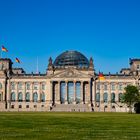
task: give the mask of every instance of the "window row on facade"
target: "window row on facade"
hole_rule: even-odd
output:
[[[45,82],[43,83],[36,82],[30,83],[31,82],[24,83],[20,82],[16,83],[17,82],[11,82],[11,90],[15,90],[16,89],[16,85],[18,90],[22,90],[24,88],[24,84],[27,91],[28,90],[32,90],[30,89],[39,90],[40,87],[43,91],[44,90],[46,89],[46,83]]]
[[[22,109],[23,106],[22,105],[18,105],[18,108],[21,109]],[[15,105],[12,104],[11,107],[13,110],[15,107]],[[26,108],[29,109],[30,107],[30,105],[26,105]],[[37,108],[39,106],[35,105],[34,104],[33,108]],[[44,108],[46,106],[42,105],[41,104],[41,108]]]
[[[114,103],[116,102],[116,100],[119,102],[121,102],[122,96],[124,94],[120,93],[118,94],[118,98],[117,100],[116,97],[115,93],[111,93],[111,102]],[[103,102],[106,103],[108,102],[108,93],[105,92],[103,95]],[[101,93],[96,93],[96,102],[100,102],[101,101],[100,94]]]
[[[17,89],[22,90],[24,86],[25,83],[26,90],[35,89],[33,90],[38,90],[40,87],[41,85],[41,89],[44,90],[46,89],[46,83],[44,82],[40,84],[39,82],[33,82],[33,84],[29,82],[24,83],[22,82],[17,82],[19,83],[13,82],[11,82],[11,90],[15,90],[17,85]],[[105,84],[97,83],[96,89],[98,90],[102,89],[107,90],[110,88],[112,89],[110,90],[117,90],[115,89],[122,90],[123,90],[126,85],[125,85],[121,83],[120,83],[117,85],[114,83],[109,84],[111,85],[104,83]],[[2,89],[2,83],[0,83],[0,89]]]
[[[117,89],[119,90],[123,90],[126,86],[126,84],[122,84],[122,83],[117,84],[113,83],[109,84],[103,83],[105,84],[99,83],[97,83],[96,89],[98,90],[103,89],[104,90],[108,90],[109,88],[113,91]]]
[[[25,95],[25,97],[23,100],[23,93],[19,92],[21,93],[18,93],[17,98],[18,101],[20,102],[24,101],[29,102],[31,101],[31,98],[33,102],[37,102],[38,100],[44,102],[45,102],[46,99],[45,94],[46,93],[42,93],[40,94],[40,98],[39,100],[38,94],[37,92],[33,93],[33,95],[31,95],[28,91]],[[116,102],[116,100],[119,102],[121,102],[121,99],[123,94],[121,93],[118,94],[118,99],[116,99],[116,97],[115,93],[111,93],[111,102]],[[108,93],[104,93],[103,96],[103,102],[107,103],[108,101]],[[12,102],[16,101],[16,93],[12,92],[11,95],[11,100]],[[96,93],[96,102],[100,102],[101,101],[100,97],[100,93]],[[76,102],[80,102],[80,96],[78,93],[76,97]],[[66,98],[62,96],[64,94],[61,94],[61,100],[63,103],[65,99]],[[0,101],[2,101],[2,95],[0,92]],[[69,100],[71,99],[72,101],[72,97],[70,98],[69,96],[68,99]],[[32,98],[30,97],[32,96]]]
[[[31,95],[28,91],[25,95],[25,98],[23,98],[23,93],[19,92],[21,93],[18,93],[17,97],[17,101],[20,102],[24,101],[29,102],[31,101],[31,98],[33,102],[39,102],[37,101],[45,102],[46,99],[45,94],[46,93],[41,93],[40,96],[40,100],[38,94],[37,92],[36,92],[32,94]],[[16,93],[12,92],[11,95],[11,101],[14,102],[16,101]]]

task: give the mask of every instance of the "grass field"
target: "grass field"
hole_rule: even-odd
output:
[[[65,140],[140,140],[140,115],[133,114],[119,113],[52,113],[54,112],[46,113],[42,113],[44,112],[38,113],[39,112],[33,113],[22,113],[24,112],[18,113],[12,113],[8,112],[10,113],[0,113],[0,139],[3,140],[24,140],[22,139],[31,140],[50,140],[54,139]]]

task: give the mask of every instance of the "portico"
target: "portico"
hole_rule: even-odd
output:
[[[92,82],[88,81],[82,81],[76,80],[78,81],[65,80],[67,81],[62,80],[60,81],[53,81],[51,82],[52,86],[51,85],[52,89],[51,88],[52,92],[52,98],[53,104],[80,104],[91,103],[92,96],[91,93],[91,88],[92,88],[90,83]]]

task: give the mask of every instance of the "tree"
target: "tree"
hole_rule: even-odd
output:
[[[139,91],[137,87],[132,85],[127,85],[129,86],[125,87],[125,92],[122,97],[122,102],[127,104],[127,105],[129,108],[129,113],[132,113],[132,109],[134,105],[134,103],[137,103],[139,101],[140,97]]]

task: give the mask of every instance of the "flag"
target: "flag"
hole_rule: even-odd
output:
[[[19,59],[17,58],[14,60],[18,63],[21,63]]]
[[[2,49],[1,47],[2,51],[7,52],[9,51],[2,45]]]
[[[105,78],[103,74],[101,73],[99,73],[99,80],[105,80]]]

